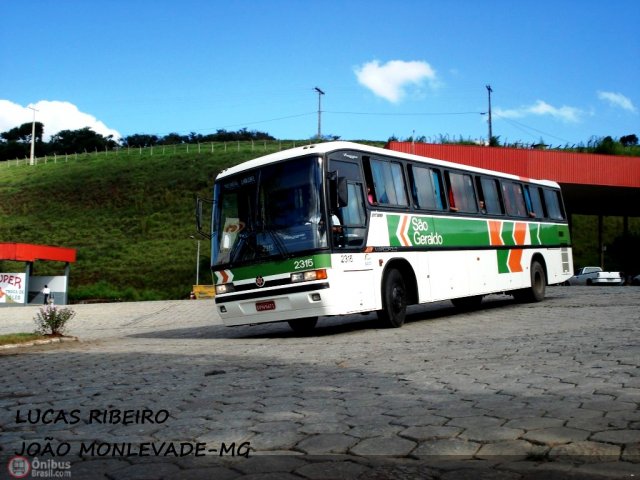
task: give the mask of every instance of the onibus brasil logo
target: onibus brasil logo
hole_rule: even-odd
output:
[[[36,457],[31,460],[19,455],[12,456],[7,465],[7,469],[11,477],[20,479],[25,478],[31,473],[33,477],[54,478],[70,478],[70,471],[71,463],[67,461],[64,462],[51,459],[44,461],[40,460]]]

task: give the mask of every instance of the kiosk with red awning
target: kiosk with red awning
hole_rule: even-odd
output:
[[[0,243],[0,260],[25,262],[25,272],[0,272],[0,306],[38,304],[44,303],[44,297],[41,290],[47,285],[51,292],[51,297],[56,304],[66,305],[68,300],[68,283],[70,268],[70,263],[76,262],[76,250],[74,249],[52,246],[21,243]],[[64,262],[64,275],[54,276],[39,276],[33,275],[33,266],[36,261],[47,261]]]

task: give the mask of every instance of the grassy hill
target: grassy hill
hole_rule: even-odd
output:
[[[194,195],[209,197],[214,178],[223,169],[246,160],[294,146],[294,142],[273,142],[269,143],[236,143],[195,146],[167,147],[40,159],[35,167],[16,161],[0,162],[0,242],[21,242],[77,248],[78,260],[71,268],[70,297],[72,301],[95,298],[106,299],[139,300],[186,298],[195,279],[196,243],[190,236],[195,234]],[[597,237],[594,217],[576,218],[583,240],[576,238],[575,263],[599,265],[599,257],[593,243]],[[202,241],[200,261],[200,283],[211,283],[208,241]],[[61,263],[36,262],[34,274],[61,274]],[[605,242],[621,234],[620,219],[607,219]],[[24,263],[0,261],[0,272],[24,272]],[[631,222],[632,231],[640,231],[640,224]]]
[[[114,152],[39,158],[37,165],[31,166],[22,161],[0,162],[0,242],[21,242],[77,248],[77,262],[71,266],[70,297],[72,301],[97,298],[104,299],[141,300],[187,298],[195,279],[197,243],[190,236],[195,234],[194,199],[195,194],[210,198],[214,178],[223,169],[249,159],[305,143],[284,141],[195,145],[174,147],[122,150]],[[201,245],[200,268],[200,283],[211,283],[209,264],[209,242],[204,240]],[[35,264],[34,275],[62,274],[62,264],[40,261]],[[24,272],[24,263],[0,261],[0,272]]]

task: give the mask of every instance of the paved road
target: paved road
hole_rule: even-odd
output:
[[[640,476],[640,287],[553,287],[541,304],[518,305],[502,295],[488,298],[479,311],[459,314],[447,303],[414,308],[402,329],[378,329],[372,315],[320,320],[316,336],[298,337],[284,324],[225,328],[214,314],[211,301],[173,301],[72,306],[78,313],[69,331],[81,341],[0,352],[0,433],[1,477],[9,458],[24,447],[32,468],[70,478],[265,479],[322,478],[386,479],[405,478],[492,478],[509,479],[566,478],[630,478]],[[0,333],[32,330],[36,307],[0,308]],[[12,468],[26,465],[13,458]]]

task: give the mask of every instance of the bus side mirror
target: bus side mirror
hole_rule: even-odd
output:
[[[196,232],[204,238],[211,238],[211,234],[203,230],[205,226],[203,222],[203,204],[205,203],[212,204],[212,201],[203,199],[196,195],[195,202],[196,202],[195,209],[195,214]]]
[[[348,197],[347,182],[346,178],[338,176],[337,172],[329,172],[328,180],[329,186],[330,208],[334,211],[347,205],[348,201]]]

